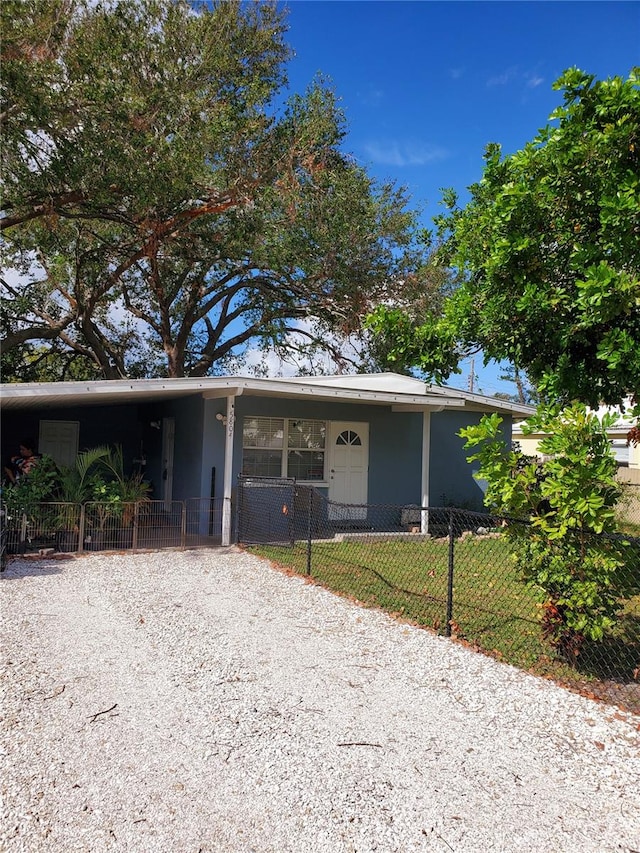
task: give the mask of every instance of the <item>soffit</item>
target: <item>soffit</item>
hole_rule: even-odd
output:
[[[436,411],[446,408],[528,414],[530,409],[490,398],[467,394],[451,389],[424,385],[413,380],[409,383],[395,383],[395,376],[386,374],[363,378],[362,387],[356,386],[355,377],[349,382],[333,381],[336,377],[318,377],[299,379],[260,379],[249,377],[220,377],[80,382],[6,384],[1,387],[2,409],[19,410],[158,402],[200,395],[206,399],[216,399],[239,395],[296,399],[311,399],[329,402],[341,401],[359,404],[391,406],[398,411]]]

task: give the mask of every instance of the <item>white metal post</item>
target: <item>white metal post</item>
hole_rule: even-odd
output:
[[[223,499],[222,526],[222,545],[227,546],[231,544],[232,503],[231,505],[232,491],[233,453],[235,410],[235,396],[228,396],[225,423],[225,445]]]
[[[431,413],[425,410],[423,414],[422,456],[421,483],[421,506],[424,508],[429,506],[429,499],[430,447]],[[423,509],[421,513],[421,533],[428,534],[429,518],[429,512]]]

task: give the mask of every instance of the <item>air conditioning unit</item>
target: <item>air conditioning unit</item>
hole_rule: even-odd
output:
[[[401,513],[401,525],[404,526],[421,525],[422,513],[420,506],[415,505],[407,505],[402,508]]]

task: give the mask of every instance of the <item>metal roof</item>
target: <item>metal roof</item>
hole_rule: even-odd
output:
[[[0,386],[0,401],[3,409],[16,410],[74,407],[83,405],[118,404],[161,401],[196,395],[209,399],[234,395],[263,396],[323,400],[339,400],[362,404],[391,406],[400,410],[438,410],[446,408],[502,412],[524,416],[534,411],[529,407],[444,387],[427,385],[419,380],[391,373],[342,376],[261,379],[252,377],[230,376],[191,378],[82,381],[47,383],[4,384]]]

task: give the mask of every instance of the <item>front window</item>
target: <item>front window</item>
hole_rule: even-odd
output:
[[[284,419],[259,417],[261,418],[245,418],[243,426],[243,473],[249,476],[272,477],[281,477],[284,440]]]
[[[243,457],[242,472],[248,476],[275,477],[292,477],[302,481],[324,481],[325,474],[326,422],[302,419],[290,419],[259,417],[246,417],[243,426]]]
[[[300,420],[290,420],[287,424],[288,447],[287,464],[287,476],[306,481],[324,480],[326,423],[322,421]]]

